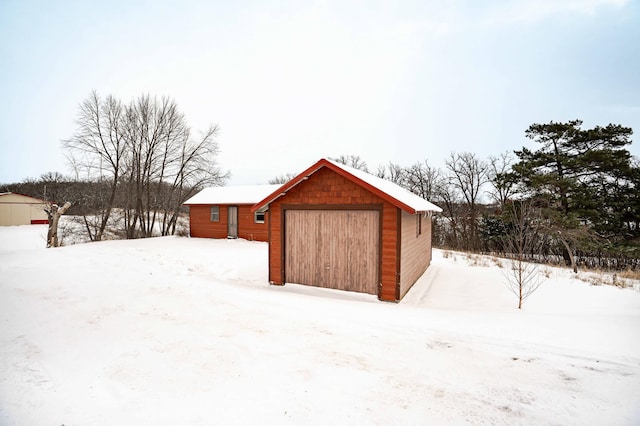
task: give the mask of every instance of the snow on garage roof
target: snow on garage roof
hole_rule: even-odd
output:
[[[361,180],[398,201],[410,207],[416,212],[423,212],[427,211],[438,212],[442,212],[441,208],[400,186],[388,180],[384,179],[378,177],[358,169],[353,168],[336,162],[332,160],[327,160],[337,167],[339,167]]]
[[[287,191],[306,179],[311,175],[323,167],[328,168],[372,192],[399,208],[412,214],[420,212],[442,212],[441,208],[394,183],[362,171],[328,159],[321,159],[306,170],[273,192],[253,207],[252,210],[258,210],[263,209],[276,199],[284,195]]]
[[[183,205],[212,204],[254,204],[267,196],[280,187],[282,185],[244,185],[240,186],[207,187],[194,196],[186,201]]]

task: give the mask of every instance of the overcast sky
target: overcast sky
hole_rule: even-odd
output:
[[[211,123],[219,124],[220,165],[232,173],[232,184],[266,183],[269,178],[288,172],[300,172],[321,157],[358,154],[372,167],[391,161],[405,166],[424,159],[439,167],[450,152],[472,151],[483,158],[530,145],[523,133],[530,124],[579,118],[589,127],[613,122],[634,128],[633,155],[640,156],[640,4],[630,0],[524,0],[502,1],[453,0],[379,1],[56,1],[0,0],[0,182],[8,183],[54,171],[69,173],[60,142],[74,133],[78,105],[95,89],[101,96],[111,94],[126,102],[143,93],[174,98],[194,131],[206,129]]]

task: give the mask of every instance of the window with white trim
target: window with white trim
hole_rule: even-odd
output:
[[[263,212],[256,211],[254,215],[254,223],[265,223],[265,214],[264,210]]]
[[[420,236],[422,233],[422,214],[418,213],[416,216],[416,238]]]
[[[213,206],[211,207],[210,216],[210,221],[213,222],[219,222],[219,206]]]

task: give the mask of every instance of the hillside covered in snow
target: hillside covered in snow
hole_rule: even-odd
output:
[[[435,250],[432,265],[400,304],[380,302],[373,296],[288,284],[282,288],[267,285],[267,243],[173,237],[82,244],[45,250],[46,226],[0,227],[0,424],[105,424],[568,424],[632,425],[640,422],[640,291],[596,284],[599,278],[543,266],[544,282],[521,309],[507,287],[499,260]]]

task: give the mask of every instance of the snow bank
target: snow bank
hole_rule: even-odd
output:
[[[46,244],[48,225],[24,225],[22,226],[4,226],[0,227],[0,255],[7,253],[41,248],[46,249]]]

